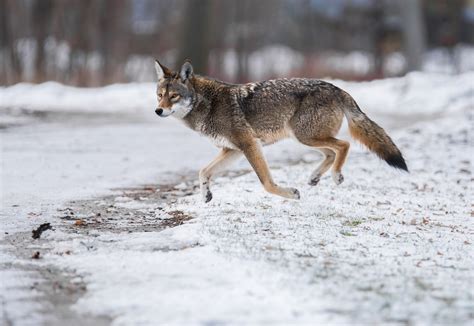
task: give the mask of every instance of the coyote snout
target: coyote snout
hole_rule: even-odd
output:
[[[349,150],[349,142],[335,138],[345,115],[352,136],[393,167],[408,171],[405,161],[400,151],[383,129],[365,115],[350,95],[332,84],[320,80],[300,78],[271,80],[246,84],[230,84],[194,74],[190,62],[185,62],[178,73],[163,66],[157,61],[155,66],[158,77],[157,97],[159,105],[155,112],[162,117],[172,115],[181,119],[190,128],[210,138],[221,150],[220,154],[207,166],[200,171],[199,176],[201,192],[205,202],[211,201],[210,180],[212,176],[224,170],[227,166],[244,155],[256,173],[265,190],[273,194],[292,199],[299,199],[300,195],[297,189],[278,186],[273,180],[260,146],[271,144],[291,135],[301,143],[318,150],[324,155],[324,159],[310,176],[309,184],[313,186],[318,184],[323,174],[332,168],[332,178],[337,185],[345,181],[341,171]]]

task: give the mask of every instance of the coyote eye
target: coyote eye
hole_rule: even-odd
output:
[[[177,94],[173,94],[169,97],[172,99],[176,99],[180,96]]]
[[[160,99],[162,98],[162,94],[160,92],[158,95],[159,100]]]

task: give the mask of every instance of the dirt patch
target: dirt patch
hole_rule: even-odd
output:
[[[192,216],[183,211],[168,210],[169,204],[176,202],[178,198],[194,194],[197,188],[197,183],[189,180],[177,184],[155,185],[145,185],[141,187],[115,189],[115,194],[98,198],[71,202],[64,208],[58,209],[58,218],[64,222],[59,226],[65,231],[86,234],[93,230],[112,232],[116,233],[129,232],[154,232],[180,225],[192,219]]]
[[[171,211],[167,213],[172,216],[172,218],[164,220],[162,224],[163,226],[168,227],[175,227],[183,224],[187,221],[188,221],[193,218],[192,217],[184,212],[179,210],[174,210],[176,211]]]

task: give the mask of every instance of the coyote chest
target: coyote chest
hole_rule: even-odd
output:
[[[210,140],[216,147],[221,148],[238,149],[233,143],[229,141],[226,137],[218,135],[207,135],[203,134],[210,139]]]
[[[291,132],[287,130],[281,130],[281,131],[274,133],[262,135],[260,137],[256,137],[260,144],[264,146],[272,144],[277,142],[280,140],[291,136]],[[215,147],[221,148],[238,149],[238,147],[234,144],[226,137],[218,135],[212,135],[202,134],[205,136],[212,142]]]
[[[217,133],[213,132],[206,131],[206,128],[203,123],[200,123],[190,128],[197,132],[201,135],[204,136],[210,140],[215,147],[221,148],[238,149],[228,138],[224,136]]]

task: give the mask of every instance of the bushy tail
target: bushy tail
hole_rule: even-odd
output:
[[[391,166],[408,172],[407,166],[401,152],[383,129],[363,113],[354,101],[354,105],[344,109],[345,115],[348,120],[349,128],[352,137],[359,141],[379,157],[387,162]]]

